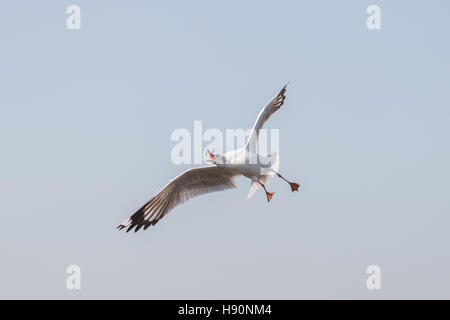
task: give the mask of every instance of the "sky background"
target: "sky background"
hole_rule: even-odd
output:
[[[450,298],[450,148],[450,57],[448,1],[363,1],[359,0],[325,1],[20,1],[0,2],[0,196],[1,231],[0,236],[0,298],[52,298],[245,299],[356,298],[360,299],[425,298]],[[204,129],[250,128],[260,108],[289,80],[286,103],[267,123],[266,128],[280,128],[281,173],[302,185],[300,193],[291,193],[288,184],[278,179],[271,182],[267,189],[277,192],[269,205],[260,190],[251,200],[246,199],[250,183],[242,178],[237,189],[196,198],[172,211],[152,229],[126,234],[114,229],[170,180],[191,165],[174,165],[169,157],[174,144],[169,138],[175,128],[193,129],[194,120],[202,120]],[[382,29],[374,32],[366,28],[366,8],[373,3],[381,7]],[[373,264],[381,266],[382,290],[366,289],[366,267]],[[73,264],[81,266],[81,291],[66,289],[66,267]],[[74,3],[81,7],[81,30],[66,29],[66,7]]]

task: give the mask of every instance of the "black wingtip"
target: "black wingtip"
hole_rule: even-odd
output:
[[[144,225],[145,224],[141,224],[137,225],[137,226],[134,231],[135,233],[141,229]]]

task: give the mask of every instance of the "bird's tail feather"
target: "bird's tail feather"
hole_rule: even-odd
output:
[[[261,186],[259,182],[257,181],[259,180],[261,183],[266,184],[270,179],[274,177],[275,173],[278,172],[280,164],[280,159],[279,154],[276,152],[269,156],[269,159],[271,159],[270,165],[269,169],[264,169],[264,172],[259,176],[258,176],[258,180],[256,180],[252,180],[251,186],[248,194],[247,199],[251,198],[255,193]]]
[[[252,181],[251,184],[251,186],[248,194],[247,199],[251,198],[259,188],[261,188],[260,184],[256,181]]]

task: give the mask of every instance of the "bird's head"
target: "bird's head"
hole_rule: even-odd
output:
[[[225,163],[225,158],[221,155],[213,153],[211,151],[207,149],[206,151],[206,155],[209,159],[205,160],[208,162],[210,162],[216,165],[226,164]]]

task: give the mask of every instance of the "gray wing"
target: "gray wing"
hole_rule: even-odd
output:
[[[259,131],[274,112],[278,110],[283,104],[285,99],[285,94],[288,83],[280,90],[280,92],[271,99],[264,107],[259,113],[253,127],[248,141],[246,147],[247,150],[252,153],[256,153]]]
[[[135,232],[144,226],[144,230],[150,226],[155,224],[170,211],[178,205],[183,203],[192,198],[200,195],[213,192],[222,191],[227,189],[236,188],[234,180],[235,174],[226,168],[218,166],[203,167],[190,169],[184,172],[172,180],[151,199],[127,220],[117,227],[121,230],[128,226],[127,232],[136,227]]]

